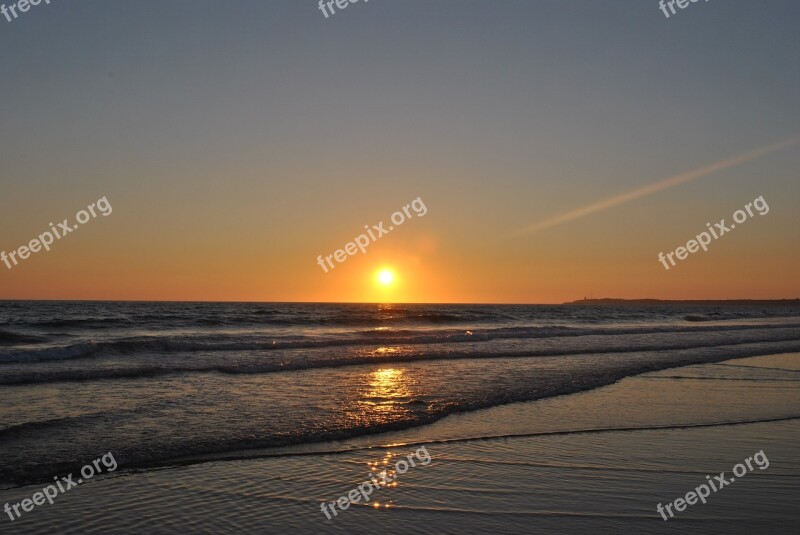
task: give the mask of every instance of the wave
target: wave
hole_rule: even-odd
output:
[[[19,385],[61,382],[80,382],[113,379],[139,379],[187,373],[217,373],[229,375],[255,375],[317,369],[325,369],[376,364],[395,364],[437,360],[527,358],[636,353],[698,349],[715,349],[744,347],[761,344],[782,344],[782,349],[774,353],[800,351],[800,339],[795,334],[764,340],[747,340],[722,344],[716,341],[702,342],[679,342],[660,344],[642,344],[638,345],[622,342],[618,345],[606,345],[601,347],[504,350],[487,351],[483,349],[467,351],[452,350],[409,353],[396,353],[378,357],[348,354],[332,357],[327,356],[293,360],[274,360],[254,363],[200,363],[195,365],[171,364],[128,366],[117,368],[74,369],[45,371],[28,371],[0,374],[0,385]]]
[[[428,323],[432,324],[477,321],[502,317],[494,314],[473,314],[465,313],[425,312],[402,308],[394,308],[380,310],[341,312],[337,314],[307,313],[295,313],[289,314],[272,310],[256,310],[245,313],[216,314],[212,313],[133,314],[124,316],[64,318],[56,319],[31,319],[15,318],[0,323],[0,325],[20,325],[31,327],[109,328],[146,325],[151,326],[163,325],[170,326],[206,326],[211,325],[230,326],[253,325],[298,326],[327,326],[382,325],[407,323],[411,324]]]
[[[26,350],[15,350],[4,352],[0,352],[0,364],[11,364],[58,361],[72,359],[78,359],[94,355],[96,351],[96,346],[92,342],[88,342],[59,347],[54,347]]]
[[[526,433],[486,435],[460,438],[439,439],[427,440],[423,442],[396,442],[386,445],[371,445],[365,446],[317,449],[293,452],[289,451],[272,452],[268,451],[257,452],[244,450],[207,455],[200,458],[187,456],[152,464],[152,466],[180,466],[196,464],[204,462],[231,461],[281,457],[301,457],[352,453],[364,451],[388,450],[445,444],[463,443],[524,438],[537,438],[551,436],[589,435],[598,434],[669,430],[739,426],[766,423],[773,423],[800,420],[800,414],[795,415],[767,418],[761,418],[690,424],[622,426],[556,431],[546,431]],[[673,470],[669,472],[690,474],[699,472]],[[640,468],[626,469],[633,471],[647,471]],[[569,468],[583,468],[570,463]],[[655,471],[662,474],[665,470],[660,468]],[[545,466],[555,466],[555,464],[541,464]],[[614,470],[621,470],[624,468],[615,467]]]
[[[132,320],[125,318],[74,318],[70,319],[52,319],[27,321],[19,320],[8,322],[11,324],[35,327],[75,327],[92,328],[96,329],[101,328],[108,328],[129,326],[133,324]]]
[[[0,330],[0,346],[8,345],[27,344],[35,344],[47,342],[47,338],[44,337],[25,334],[8,331]]]
[[[367,428],[308,433],[291,439],[275,437],[224,444],[197,446],[190,452],[166,458],[138,459],[126,459],[116,454],[119,468],[123,470],[150,469],[193,465],[211,462],[225,462],[272,458],[285,458],[348,454],[366,451],[395,450],[399,448],[430,447],[437,445],[558,436],[570,436],[726,427],[785,422],[800,420],[800,414],[768,418],[759,418],[687,424],[647,425],[605,427],[523,433],[510,433],[441,439],[426,440],[422,442],[394,442],[384,445],[348,446],[318,447],[324,444],[342,442],[352,438],[408,429],[433,423],[452,413],[484,409],[493,405],[478,406],[449,411],[412,422],[405,421],[380,424]],[[80,467],[71,463],[60,462],[34,466],[16,467],[0,466],[0,481],[21,486],[44,482],[50,474],[76,471]],[[604,385],[600,384],[576,390],[572,389],[555,392],[544,397],[575,393]],[[673,471],[677,473],[695,473],[688,471]],[[631,471],[646,471],[642,469],[631,469]],[[310,449],[305,448],[312,445],[317,446]],[[537,400],[521,400],[531,402]]]
[[[274,337],[262,334],[233,334],[177,336],[173,335],[157,335],[125,338],[98,342],[90,340],[68,345],[39,348],[11,349],[0,352],[0,365],[54,361],[97,357],[101,355],[121,355],[139,353],[166,354],[184,352],[274,351],[279,350],[318,349],[352,346],[450,344],[485,342],[496,340],[535,339],[593,336],[643,335],[665,333],[706,333],[800,328],[800,324],[772,324],[764,325],[666,326],[638,327],[572,327],[559,325],[540,327],[507,327],[467,330],[381,330],[377,329],[328,334],[321,337],[312,336]]]
[[[712,377],[698,376],[676,375],[662,375],[658,376],[646,377],[646,379],[655,380],[687,380],[710,381],[741,381],[761,383],[778,382],[800,382],[800,379],[765,378],[724,377]]]
[[[106,417],[105,412],[78,416],[69,416],[44,420],[33,421],[9,426],[4,428],[0,428],[0,439],[4,440],[8,440],[16,438],[27,433],[45,430],[49,431],[55,428],[66,428],[74,425],[80,422],[84,422],[91,419],[97,419],[101,420]]]
[[[613,322],[640,322],[713,321],[730,319],[765,318],[800,316],[800,301],[768,303],[758,302],[727,303],[638,303],[591,305],[573,304],[569,306],[553,305],[426,305],[414,304],[394,305],[295,303],[143,303],[97,302],[0,302],[0,326],[17,325],[35,328],[46,327],[61,329],[103,329],[132,327],[142,329],[161,330],[172,327],[215,326],[276,326],[293,327],[316,326],[376,326],[486,324],[558,323],[566,320],[585,325]]]
[[[515,389],[491,389],[479,395],[442,403],[423,395],[405,399],[404,403],[409,409],[408,415],[399,420],[374,422],[350,421],[346,427],[309,426],[265,434],[237,426],[225,432],[186,442],[180,439],[163,441],[151,448],[141,449],[137,443],[121,442],[113,446],[120,468],[148,468],[258,455],[262,449],[316,444],[423,426],[453,414],[522,401],[529,401],[585,391],[613,383],[627,377],[669,368],[800,350],[800,340],[785,344],[753,344],[738,346],[720,346],[700,351],[693,348],[679,352],[667,351],[656,352],[617,364],[603,365],[606,361],[599,361],[589,374],[565,374],[532,388],[523,385]],[[7,462],[0,464],[0,481],[20,484],[33,483],[58,473],[74,472],[74,462],[61,462],[43,457],[40,462],[17,463]],[[35,434],[59,436],[59,431],[65,424],[59,418],[50,422],[33,422],[32,428],[24,429],[19,426],[4,431],[12,436],[29,430]],[[110,411],[75,418],[99,418],[100,422],[113,421]],[[55,433],[42,432],[37,426],[53,426]],[[69,428],[73,429],[82,422],[69,422]],[[490,438],[512,438],[517,435],[504,435]],[[616,428],[612,431],[645,429],[641,428],[622,429]],[[593,432],[608,432],[608,428]],[[79,456],[61,456],[65,459]],[[50,455],[49,450],[45,450],[44,455]],[[731,425],[739,422],[727,422]]]
[[[797,314],[793,311],[789,312],[785,311],[763,310],[739,310],[737,311],[727,311],[723,312],[717,311],[700,314],[688,314],[683,317],[684,320],[691,322],[703,322],[733,320],[752,319],[792,317]]]

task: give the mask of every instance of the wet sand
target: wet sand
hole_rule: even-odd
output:
[[[138,472],[121,472],[77,487],[12,522],[4,517],[4,532],[49,533],[56,529],[66,533],[376,533],[673,533],[790,533],[800,518],[797,502],[800,487],[800,354],[752,358],[666,370],[625,379],[613,385],[586,392],[452,416],[426,427],[314,447],[338,453],[285,450],[283,456],[205,463]],[[336,500],[383,466],[389,467],[424,443],[433,460],[429,465],[420,464],[396,478],[396,485],[376,490],[367,504],[355,504],[328,521],[319,504]],[[656,510],[656,504],[672,502],[723,470],[730,476],[731,468],[763,449],[770,467],[750,473],[665,522]],[[0,491],[0,502],[17,502],[40,489],[41,485]]]

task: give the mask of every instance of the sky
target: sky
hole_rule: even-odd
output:
[[[0,24],[0,251],[10,253],[104,196],[113,208],[10,268],[0,262],[0,299],[536,303],[557,303],[587,297],[702,299],[800,297],[800,179],[800,33],[800,4],[794,0],[721,0],[693,3],[667,19],[654,0],[374,0],[353,4],[326,18],[314,0],[80,0],[51,0]],[[657,256],[674,250],[760,196],[770,207],[666,270]],[[317,263],[372,227],[419,198],[427,208],[327,272]],[[378,270],[391,269],[395,281],[386,287],[374,282]]]

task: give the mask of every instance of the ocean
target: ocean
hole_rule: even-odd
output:
[[[69,472],[107,452],[113,453],[121,469],[146,469],[210,459],[234,459],[256,451],[269,455],[317,446],[330,450],[348,439],[429,425],[451,414],[584,391],[647,372],[732,359],[800,351],[800,306],[795,304],[715,306],[690,304],[614,305],[431,305],[77,302],[0,302],[0,475],[2,487],[44,482]]]

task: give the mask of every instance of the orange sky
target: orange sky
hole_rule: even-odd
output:
[[[396,2],[370,3],[369,10],[328,20],[302,2],[254,3],[221,16],[208,5],[191,10],[170,3],[141,2],[134,5],[55,5],[0,33],[2,49],[0,87],[1,142],[0,251],[11,252],[105,195],[114,213],[93,220],[10,270],[0,263],[0,299],[44,299],[554,303],[593,297],[696,299],[800,297],[800,222],[798,58],[799,50],[793,4],[717,5],[668,22],[649,2],[632,2],[623,11],[598,1],[573,10],[570,3],[516,2],[499,9],[494,2],[429,3],[420,11]],[[761,195],[771,208],[666,271],[657,254],[670,252]],[[419,196],[429,211],[405,223],[325,274],[316,257],[329,255]],[[388,265],[397,277],[391,288],[375,284],[375,272]]]

